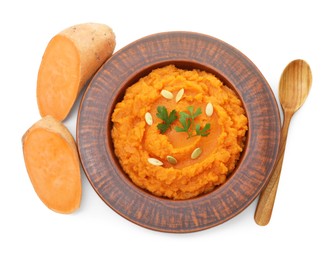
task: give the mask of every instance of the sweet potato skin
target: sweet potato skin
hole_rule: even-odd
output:
[[[80,162],[75,141],[68,129],[60,122],[50,116],[46,116],[38,121],[30,127],[22,137],[22,145],[25,164],[30,179],[36,193],[43,203],[50,209],[58,213],[68,214],[77,210],[80,206],[82,189],[81,185]]]
[[[79,52],[81,64],[80,75],[79,92],[84,85],[93,75],[98,69],[112,54],[115,48],[116,41],[115,40],[115,35],[112,29],[108,26],[103,24],[93,23],[85,23],[72,26],[62,31],[58,35],[65,37],[71,40],[76,46]]]
[[[65,120],[80,92],[87,82],[107,59],[111,57],[115,48],[115,35],[112,29],[107,25],[95,23],[85,23],[72,26],[60,32],[51,39],[44,53],[38,73],[37,84],[37,101],[40,114],[42,117],[49,115],[60,121]],[[68,49],[63,47],[69,45]]]

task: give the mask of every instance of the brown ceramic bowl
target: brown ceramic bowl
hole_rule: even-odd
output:
[[[277,155],[280,135],[280,119],[279,110],[274,96],[266,80],[254,64],[245,56],[235,48],[220,40],[203,34],[188,32],[168,32],[147,36],[132,43],[117,52],[104,64],[91,81],[83,97],[79,111],[77,125],[77,139],[79,152],[83,168],[90,183],[102,200],[115,211],[127,219],[141,226],[154,230],[177,233],[198,231],[218,225],[234,217],[246,208],[257,196],[268,180]],[[249,130],[247,136],[246,146],[237,167],[226,183],[207,194],[186,200],[171,200],[155,196],[137,187],[127,176],[123,171],[114,153],[111,135],[111,114],[117,102],[121,100],[126,89],[140,78],[147,75],[154,69],[169,64],[173,64],[180,68],[189,69],[200,69],[214,74],[237,93],[243,102],[249,122]]]

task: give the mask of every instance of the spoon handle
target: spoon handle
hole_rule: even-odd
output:
[[[280,146],[278,154],[276,163],[274,166],[270,179],[268,183],[261,193],[259,199],[255,213],[254,217],[255,221],[258,225],[264,226],[268,224],[270,220],[274,204],[281,172],[286,144],[288,132],[288,130],[292,115],[292,113],[285,113],[285,117],[282,129],[280,140]]]

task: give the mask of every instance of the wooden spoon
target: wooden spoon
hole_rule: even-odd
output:
[[[309,66],[304,60],[295,60],[288,64],[281,75],[279,87],[279,98],[284,115],[284,120],[281,132],[280,143],[276,164],[274,166],[273,172],[267,185],[261,193],[257,206],[254,218],[257,224],[263,226],[268,224],[270,220],[273,208],[277,190],[282,166],[286,144],[289,125],[292,117],[297,110],[302,106],[306,99],[310,90],[312,82],[312,74]]]

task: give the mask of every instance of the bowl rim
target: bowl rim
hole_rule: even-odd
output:
[[[92,79],[83,96],[79,107],[77,123],[77,143],[82,167],[89,182],[100,197],[110,208],[125,218],[136,224],[153,230],[176,233],[182,233],[203,230],[221,224],[234,217],[244,210],[258,195],[267,182],[276,159],[280,136],[280,115],[276,100],[268,83],[256,66],[242,53],[230,45],[218,39],[208,35],[192,32],[176,31],[148,35],[129,44],[118,51],[102,66]],[[234,88],[242,100],[249,120],[249,128],[247,138],[248,146],[252,148],[264,158],[265,167],[250,164],[250,160],[254,158],[262,160],[249,149],[245,149],[235,174],[222,186],[207,194],[186,200],[173,200],[157,197],[142,190],[132,183],[127,176],[118,173],[122,170],[116,159],[112,156],[111,127],[110,119],[114,103],[110,103],[111,95],[115,96],[133,81],[139,77],[138,73],[149,70],[154,67],[171,62],[196,64],[218,74],[228,86]],[[254,114],[252,107],[262,106],[264,102],[268,111],[259,115]],[[193,53],[192,44],[205,46],[205,54]],[[225,65],[214,56],[216,55],[225,60],[232,60]],[[269,127],[273,135],[267,136],[267,127]],[[269,155],[265,155],[261,149],[270,150]],[[259,89],[253,89],[253,84],[259,85]],[[95,100],[102,99],[102,105]],[[114,73],[120,73],[115,78]],[[267,114],[273,117],[267,119]],[[265,133],[265,139],[260,135]],[[250,184],[245,183],[245,178]]]

